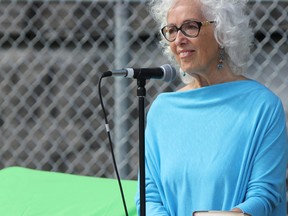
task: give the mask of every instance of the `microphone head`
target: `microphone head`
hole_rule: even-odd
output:
[[[162,79],[166,82],[170,82],[174,80],[176,76],[176,69],[172,66],[168,64],[165,64],[161,66],[161,68],[163,71],[163,75]]]

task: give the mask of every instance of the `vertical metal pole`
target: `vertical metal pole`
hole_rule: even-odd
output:
[[[114,95],[115,101],[115,120],[114,118],[115,126],[115,153],[117,160],[121,163],[125,162],[127,153],[129,150],[128,148],[129,134],[127,134],[128,129],[127,112],[129,105],[128,94],[129,96],[129,89],[126,87],[129,86],[129,80],[121,78],[115,78],[115,91]],[[122,1],[120,1],[115,4],[115,64],[115,68],[120,69],[127,66],[130,60],[129,55],[129,47],[127,47],[127,41],[129,41],[129,37],[127,32],[127,21],[129,14],[128,15],[127,4]],[[128,164],[124,166],[119,166],[119,172],[121,177],[126,177],[129,173],[129,169]]]
[[[137,90],[138,101],[139,119],[139,163],[140,183],[140,216],[146,216],[146,193],[145,172],[145,102],[144,98],[146,95],[146,91],[145,87],[146,81],[145,79],[138,79],[137,82],[138,87]]]

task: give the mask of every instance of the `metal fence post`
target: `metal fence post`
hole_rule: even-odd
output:
[[[129,80],[121,78],[115,78],[114,98],[115,98],[115,121],[115,137],[114,141],[115,147],[115,153],[117,160],[119,162],[119,170],[120,176],[124,177],[129,174],[129,169],[128,165],[121,165],[121,162],[125,161],[125,157],[128,152],[128,146],[129,134],[126,132],[129,130],[126,116],[129,109],[129,98],[124,96],[130,93],[127,91],[129,84]],[[117,2],[115,5],[115,67],[120,68],[127,67],[130,60],[129,55],[129,47],[126,45],[129,40],[129,36],[127,30],[127,21],[129,14],[128,15],[127,4],[124,2]]]

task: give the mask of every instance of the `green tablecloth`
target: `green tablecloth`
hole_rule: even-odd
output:
[[[11,167],[0,170],[0,215],[3,216],[124,216],[125,214],[119,189],[117,180],[113,179],[99,178],[67,174],[35,170],[17,167]],[[137,185],[136,181],[122,180],[122,184],[125,195],[129,216],[137,215],[134,201],[135,194],[137,189]]]

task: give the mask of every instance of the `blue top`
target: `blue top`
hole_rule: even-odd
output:
[[[163,215],[176,216],[191,216],[193,211],[206,210],[230,210],[237,207],[254,216],[286,216],[286,196],[285,189],[287,142],[285,116],[282,104],[278,97],[260,83],[250,80],[225,83],[186,91],[160,94],[153,103],[148,114],[145,138],[146,158],[146,216]],[[135,198],[139,213],[139,192]]]

